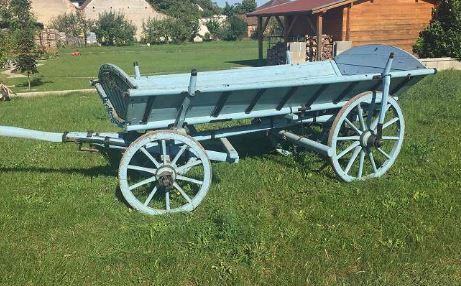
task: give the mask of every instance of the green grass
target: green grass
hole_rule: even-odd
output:
[[[120,284],[171,285],[336,285],[461,285],[461,126],[461,72],[440,72],[414,87],[400,98],[407,122],[406,140],[400,157],[387,176],[380,179],[347,184],[339,181],[329,166],[322,169],[324,161],[313,153],[303,153],[290,157],[284,157],[272,152],[254,152],[258,147],[267,145],[265,136],[253,136],[233,139],[244,156],[239,164],[213,164],[213,186],[204,201],[194,213],[160,217],[147,217],[128,208],[117,195],[116,169],[100,154],[81,153],[72,145],[61,145],[4,138],[0,140],[0,284],[7,285],[37,284],[42,285]],[[54,131],[79,130],[117,130],[109,122],[96,94],[74,94],[68,96],[21,99],[0,103],[0,124]],[[160,65],[147,57],[141,60],[146,71],[186,70],[196,62],[204,69],[229,66],[223,58],[204,63],[198,54],[193,58],[170,55],[169,59],[159,58]],[[92,75],[100,62],[109,60],[104,53],[97,53],[98,63],[89,61],[74,67],[82,75]],[[79,59],[62,56],[63,64]],[[120,60],[123,69],[130,65]]]
[[[70,90],[91,88],[88,80],[97,77],[98,71],[101,64],[108,63],[116,64],[129,73],[133,73],[133,62],[138,61],[141,66],[141,73],[146,74],[180,72],[189,72],[193,67],[201,71],[228,68],[256,64],[257,52],[257,41],[244,40],[235,42],[211,42],[196,44],[190,43],[181,45],[137,46],[119,48],[115,47],[94,47],[78,49],[82,55],[76,58],[70,55],[75,50],[67,49],[61,49],[58,54],[43,62],[39,69],[39,74],[34,76],[35,82],[33,86],[33,91]],[[6,79],[4,75],[0,75],[0,81],[4,81],[13,87],[14,92],[27,92],[27,78],[14,78]]]

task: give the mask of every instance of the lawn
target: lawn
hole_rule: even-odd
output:
[[[70,90],[91,88],[89,84],[90,79],[96,78],[101,64],[108,63],[116,64],[130,74],[134,72],[133,63],[138,60],[143,74],[158,74],[176,72],[189,72],[193,67],[200,71],[222,69],[257,64],[257,41],[245,40],[230,43],[226,42],[209,42],[197,44],[190,43],[181,45],[139,46],[134,46],[121,48],[111,47],[93,47],[79,49],[81,56],[72,56],[71,53],[76,50],[62,49],[55,55],[40,63],[39,74],[34,76],[32,91]],[[0,73],[0,81],[4,81],[13,88],[14,92],[27,92],[27,78],[7,78]]]
[[[38,284],[43,285],[121,284],[170,285],[335,285],[461,285],[461,126],[461,72],[450,71],[428,78],[402,95],[400,101],[406,117],[407,131],[404,147],[398,161],[387,175],[380,179],[347,184],[337,180],[331,167],[321,168],[325,161],[313,153],[305,152],[286,157],[270,151],[255,152],[255,146],[267,145],[264,135],[234,139],[243,155],[240,164],[213,163],[213,185],[203,203],[193,213],[159,217],[148,217],[130,209],[121,200],[117,191],[116,166],[112,166],[101,154],[78,152],[74,146],[0,138],[0,285]],[[16,98],[12,101],[0,103],[0,124],[55,131],[78,130],[117,130],[109,122],[96,94],[75,93],[67,96],[53,96],[30,99]],[[61,55],[63,66],[55,65],[55,73],[65,75],[73,68],[80,75],[93,76],[100,62],[111,61],[129,69],[131,58],[137,58],[147,72],[185,71],[194,65],[200,69],[224,68],[232,66],[235,59],[251,59],[255,50],[249,43],[247,51],[229,48],[218,57],[211,44],[209,50],[195,49],[188,45],[173,47],[172,52],[157,56],[137,54],[141,47],[134,47],[132,56],[125,55],[126,48],[117,60],[117,48],[107,56],[98,47],[92,60]]]

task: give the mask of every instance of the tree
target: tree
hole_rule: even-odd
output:
[[[244,14],[252,12],[255,10],[256,10],[257,6],[256,0],[244,0],[240,3],[235,4],[234,9],[237,14]]]
[[[79,11],[80,12],[60,15],[52,20],[50,27],[55,29],[61,32],[63,32],[67,35],[75,37],[83,37],[85,40],[85,46],[86,44],[86,37],[87,33],[91,31],[92,27],[94,26],[94,22],[86,18],[83,12]]]
[[[124,46],[133,44],[136,28],[133,24],[126,20],[124,15],[116,13],[110,12],[106,12],[99,15],[98,19],[95,23],[95,33],[97,37],[99,43],[106,46]]]
[[[7,4],[7,0],[0,0],[0,68],[7,61],[11,54],[11,38],[10,34],[11,22],[11,15],[9,7]]]
[[[225,7],[223,9],[223,14],[227,16],[228,17],[230,17],[234,15],[235,13],[234,6],[228,4],[230,3],[226,2],[225,5]]]
[[[210,19],[206,24],[208,30],[212,38],[220,38],[221,26],[218,20],[212,19]]]
[[[143,25],[143,42],[152,44],[173,43],[182,43],[191,39],[191,36],[196,34],[193,33],[189,23],[183,21],[183,19],[168,18],[163,20],[150,20]]]
[[[31,83],[30,76],[38,72],[37,67],[37,60],[39,57],[39,53],[34,40],[37,28],[35,19],[33,17],[31,11],[31,5],[30,0],[11,0],[10,5],[12,20],[11,26],[13,31],[12,34],[14,49],[16,64],[16,69],[23,73],[26,73],[28,78],[28,89],[31,90]]]
[[[416,53],[421,57],[442,57],[447,56],[461,59],[461,0],[439,0],[436,8],[433,13],[433,18],[429,26],[425,30],[421,32],[418,40],[414,47],[414,52]]]
[[[239,16],[230,16],[224,24],[222,28],[221,37],[223,40],[230,41],[240,40],[246,36],[247,32],[247,26],[246,22],[242,20]]]

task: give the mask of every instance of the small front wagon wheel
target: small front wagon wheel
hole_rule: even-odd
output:
[[[137,210],[145,214],[156,215],[179,212],[189,212],[195,209],[202,201],[208,192],[212,179],[211,164],[203,147],[191,137],[172,130],[151,132],[142,136],[130,145],[125,152],[122,158],[119,170],[119,180],[121,192],[128,203]]]
[[[375,92],[370,92],[358,95],[345,104],[336,117],[330,131],[328,143],[333,151],[332,160],[333,167],[338,176],[345,181],[362,180],[370,178],[380,177],[386,173],[394,163],[401,149],[404,138],[405,123],[402,111],[394,98],[389,98],[383,128],[383,133],[381,138],[379,138],[377,128],[378,128],[379,114],[381,107],[381,93]]]

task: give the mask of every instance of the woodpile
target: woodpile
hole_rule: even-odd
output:
[[[287,43],[283,42],[279,42],[270,48],[267,52],[267,65],[271,66],[274,65],[281,65],[286,64],[287,60],[287,53],[286,55],[287,49]]]
[[[327,35],[323,35],[322,38],[322,43],[323,47],[321,57],[322,60],[327,60],[333,58],[334,47],[333,46],[333,39],[331,36]],[[317,36],[309,36],[307,40],[307,55],[306,60],[309,61],[316,61],[317,59]]]
[[[11,96],[13,93],[6,85],[2,84],[0,84],[0,101],[9,101]]]
[[[287,50],[290,50],[291,46],[295,47],[296,51],[305,50],[299,48],[300,42],[279,42],[271,47],[267,52],[267,65],[279,65],[286,64],[287,60]],[[317,61],[317,36],[307,36],[305,43],[306,47],[305,52],[306,56],[304,61]],[[323,35],[322,38],[323,49],[322,50],[322,60],[332,59],[334,54],[334,49],[333,40],[332,36],[327,35]],[[296,58],[295,63],[302,62],[302,58],[298,60],[299,55],[292,54],[292,59]]]

